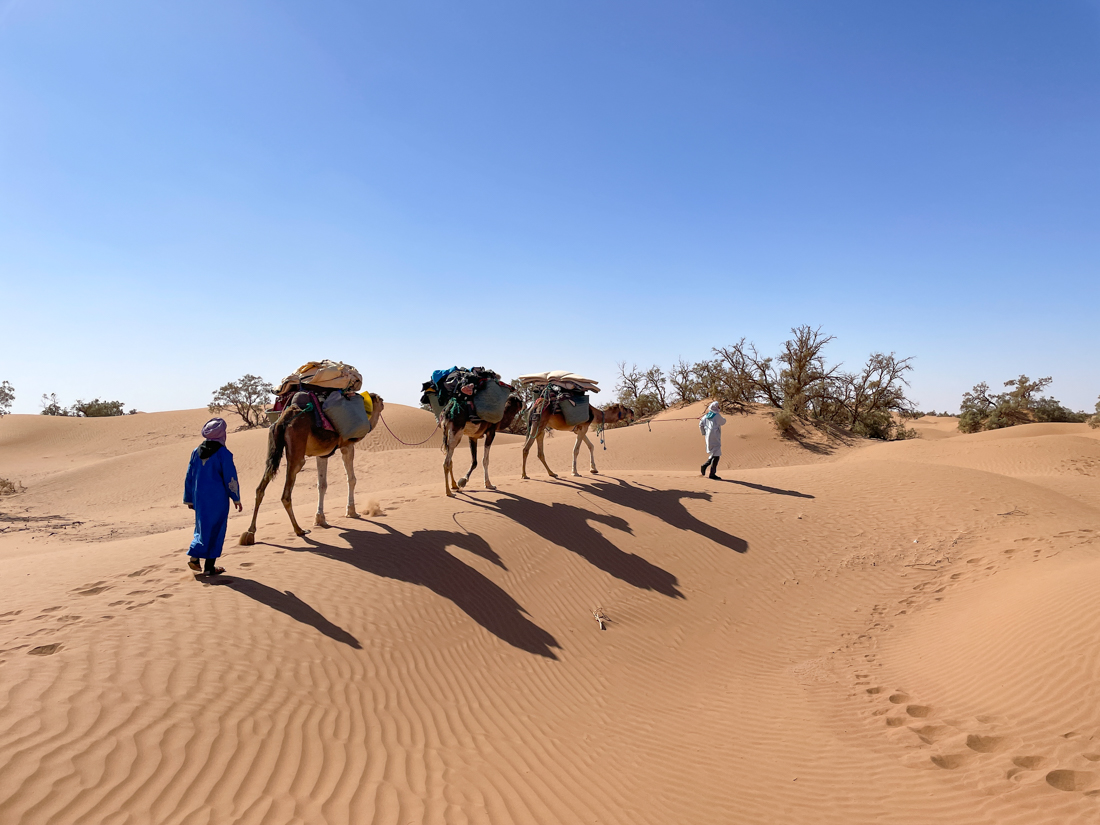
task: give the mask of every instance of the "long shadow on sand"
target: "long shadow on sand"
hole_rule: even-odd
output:
[[[227,587],[315,629],[332,639],[358,649],[362,648],[360,642],[351,634],[329,620],[290,591],[283,592],[257,581],[233,575],[229,577],[208,580],[207,585]]]
[[[503,589],[447,551],[448,546],[469,551],[504,569],[506,565],[483,537],[463,532],[434,530],[422,530],[406,535],[387,525],[369,521],[384,532],[380,533],[347,529],[339,533],[351,548],[323,545],[306,538],[309,548],[291,548],[295,552],[309,552],[347,564],[374,575],[422,586],[451,601],[484,628],[502,640],[522,650],[552,659],[557,658],[552,649],[561,647],[555,638],[528,618],[522,606]]]
[[[740,480],[739,479],[721,479],[722,483],[732,483],[770,494],[782,495],[807,499],[814,499],[815,496],[797,491],[771,487]]]
[[[471,498],[470,503],[502,515],[520,524],[548,541],[583,557],[594,566],[627,583],[639,588],[652,590],[673,598],[685,598],[677,588],[677,577],[639,556],[625,552],[594,529],[589,522],[595,521],[632,535],[630,524],[621,518],[562,503],[547,504],[523,498],[497,490],[493,502],[481,502]]]
[[[747,553],[748,545],[745,540],[702,521],[688,511],[683,503],[683,499],[712,500],[711,493],[699,491],[675,490],[663,490],[642,485],[631,484],[620,479],[611,479],[584,484],[573,483],[579,490],[618,505],[649,514],[678,529],[692,532],[739,553]]]

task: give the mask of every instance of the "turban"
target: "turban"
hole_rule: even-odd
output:
[[[203,427],[201,433],[205,439],[219,442],[224,445],[226,440],[227,426],[225,420],[221,418],[214,418],[207,422]]]

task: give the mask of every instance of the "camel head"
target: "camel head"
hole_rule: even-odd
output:
[[[369,419],[370,423],[370,427],[372,432],[376,426],[383,410],[384,404],[382,397],[374,393],[370,393],[370,397],[372,402],[372,412]]]
[[[502,419],[496,426],[498,432],[505,431],[513,422],[517,414],[521,413],[523,406],[523,401],[518,395],[512,394],[507,400]]]
[[[608,417],[608,413],[617,420],[626,422],[628,424],[634,423],[636,417],[634,411],[624,405],[617,403],[608,406],[605,412],[605,418]]]

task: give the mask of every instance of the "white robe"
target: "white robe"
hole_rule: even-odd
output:
[[[700,419],[699,424],[700,430],[705,439],[708,455],[712,457],[717,456],[721,456],[721,426],[725,424],[726,420],[721,414],[716,412],[713,417],[708,418],[706,414]]]

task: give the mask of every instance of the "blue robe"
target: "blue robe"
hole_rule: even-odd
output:
[[[217,450],[210,454],[212,442],[205,442],[193,451],[185,481],[184,503],[195,506],[195,532],[187,555],[199,558],[218,558],[221,554],[227,527],[231,498],[235,503],[240,500],[238,479],[232,455],[225,447],[218,444]]]

